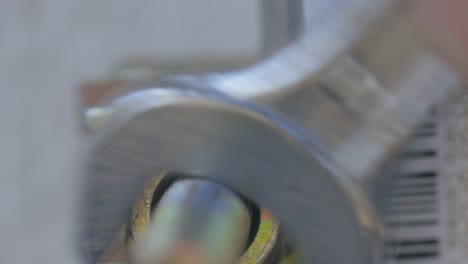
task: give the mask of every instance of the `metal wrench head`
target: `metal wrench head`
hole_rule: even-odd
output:
[[[395,75],[391,82],[379,82],[374,78],[355,78],[356,85],[350,85],[344,73],[359,73],[353,76],[374,76],[375,72],[386,72],[372,63],[376,56],[361,65],[351,55],[344,60],[342,55],[351,49],[369,23],[380,13],[387,1],[380,1],[374,6],[367,0],[335,1],[316,1],[314,14],[318,16],[308,22],[302,38],[265,62],[241,71],[221,75],[193,76],[179,76],[171,80],[181,81],[177,87],[211,87],[212,90],[189,88],[158,88],[136,92],[116,101],[112,107],[112,118],[106,121],[107,128],[101,133],[89,164],[90,185],[87,206],[87,243],[93,255],[102,252],[123,220],[128,218],[132,202],[146,179],[161,169],[219,181],[272,210],[297,242],[307,261],[312,260],[319,263],[367,263],[371,258],[370,239],[366,236],[370,226],[379,226],[366,199],[352,181],[357,179],[361,185],[368,184],[370,172],[380,168],[390,149],[395,149],[428,107],[450,88],[454,78],[447,69],[409,37],[413,31],[400,33],[401,24],[391,40],[405,39],[411,59],[401,61],[406,70]],[[327,101],[329,107],[315,112],[316,120],[309,117],[318,108],[308,100],[298,112],[294,105],[297,100],[283,101],[285,94],[317,89],[316,80],[328,85],[328,95],[319,97],[316,101]],[[282,115],[239,100],[251,100],[261,104],[276,101],[278,111],[291,116],[297,124],[293,125]],[[332,131],[321,125],[330,121],[348,125],[349,131]],[[332,109],[342,119],[330,118],[323,110]],[[323,143],[331,142],[325,152],[317,143],[317,138]],[[424,102],[417,105],[411,104],[414,97],[424,98]],[[343,177],[337,167],[354,177]],[[295,125],[300,125],[308,130],[305,134]],[[319,20],[325,14],[329,15],[329,19]],[[355,152],[361,153],[358,163]]]
[[[98,140],[89,164],[83,241],[92,257],[97,257],[113,238],[119,228],[129,217],[132,206],[144,182],[159,170],[163,169],[187,175],[197,176],[219,181],[268,208],[279,218],[286,230],[294,239],[306,259],[321,263],[364,263],[371,258],[368,239],[342,184],[321,159],[318,147],[310,137],[304,135],[281,117],[269,111],[211,92],[189,89],[168,88],[140,91],[117,102],[115,106],[118,112]]]

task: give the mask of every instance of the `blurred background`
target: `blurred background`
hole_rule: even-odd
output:
[[[76,235],[80,220],[80,201],[85,163],[84,159],[90,144],[88,136],[84,131],[82,116],[84,106],[80,89],[91,81],[106,79],[116,66],[128,62],[149,63],[164,74],[220,72],[246,67],[270,56],[297,38],[302,33],[308,6],[299,0],[285,1],[238,0],[234,1],[204,0],[141,0],[137,1],[111,0],[92,1],[88,0],[15,0],[2,0],[0,4],[0,205],[2,211],[0,219],[0,263],[83,263],[77,247]],[[468,244],[468,193],[466,160],[468,117],[466,94],[461,93],[433,106],[436,114],[429,118],[439,129],[437,150],[439,154],[436,168],[442,178],[437,180],[437,215],[442,215],[438,223],[436,235],[441,238],[436,247],[437,262],[429,262],[425,259],[404,263],[466,263]],[[419,11],[415,14],[432,46],[463,76],[467,64],[465,47],[466,22],[458,10],[466,11],[466,5],[461,1],[428,1],[426,5],[414,0]],[[365,66],[380,68],[373,60],[362,56]],[[363,44],[361,55],[372,48]],[[446,9],[449,4],[455,8]],[[429,248],[435,244],[429,241]]]
[[[73,241],[69,239],[77,223],[77,205],[74,198],[79,194],[77,174],[80,168],[80,154],[84,140],[81,135],[79,88],[84,82],[105,76],[113,65],[129,58],[148,57],[164,66],[192,67],[196,65],[225,65],[237,67],[250,63],[263,55],[265,46],[262,16],[262,4],[258,1],[218,1],[214,0],[138,1],[115,0],[107,1],[58,1],[54,0],[22,1],[0,1],[0,110],[1,116],[0,189],[2,216],[0,222],[0,263],[76,263]]]
[[[182,72],[186,69],[201,71],[216,68],[232,69],[252,63],[285,43],[287,39],[287,8],[282,8],[272,21],[265,23],[262,12],[271,5],[286,6],[285,1],[274,1],[270,4],[257,1],[175,0],[127,1],[123,0],[101,1],[64,1],[48,0],[34,1],[23,0],[19,1],[0,1],[0,81],[1,149],[0,154],[1,172],[0,197],[2,212],[0,223],[0,263],[76,263],[76,254],[71,236],[77,224],[77,204],[75,199],[79,194],[79,181],[80,161],[85,140],[81,132],[79,87],[88,81],[105,77],[114,65],[132,58],[141,58]],[[267,42],[266,38],[279,38]]]

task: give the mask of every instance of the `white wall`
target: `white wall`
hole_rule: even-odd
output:
[[[78,118],[77,88],[83,81],[102,75],[115,62],[133,55],[143,56],[148,55],[164,61],[184,59],[188,60],[212,56],[226,61],[241,56],[253,56],[261,46],[257,2],[250,0],[222,1],[216,0],[2,0],[0,6],[0,206],[0,263],[76,263],[73,257],[71,231],[76,224],[76,207],[75,198],[78,193],[79,157],[82,143]]]

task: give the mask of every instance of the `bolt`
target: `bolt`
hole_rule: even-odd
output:
[[[250,229],[250,212],[242,200],[235,193],[223,186],[209,181],[197,179],[184,179],[176,182],[166,191],[154,209],[149,229],[142,242],[139,252],[135,254],[136,263],[145,264],[230,264],[237,263],[246,246]]]

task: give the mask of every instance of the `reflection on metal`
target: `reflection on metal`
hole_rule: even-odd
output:
[[[240,194],[271,210],[297,246],[306,262],[330,264],[342,263],[353,264],[372,263],[382,250],[384,229],[383,214],[375,210],[381,201],[375,194],[385,180],[385,165],[431,106],[457,87],[457,80],[447,67],[429,50],[411,19],[408,5],[404,3],[390,4],[386,1],[352,0],[303,1],[308,11],[305,15],[304,36],[264,62],[249,68],[231,73],[175,76],[132,81],[127,86],[134,90],[104,105],[112,111],[96,135],[96,141],[88,165],[88,191],[85,216],[86,234],[83,241],[87,253],[93,257],[100,255],[126,220],[142,185],[151,177],[151,172],[173,172],[223,183]]]
[[[133,248],[135,256],[140,256],[143,241],[151,224],[151,212],[154,205],[155,190],[165,191],[164,186],[158,190],[159,183],[167,173],[162,173],[160,176],[151,178],[145,185],[144,189],[134,208],[130,224],[126,227],[127,231],[122,231],[119,237],[112,247],[108,248],[106,252],[101,259],[102,263],[128,262],[129,258],[127,248]],[[266,209],[261,209],[260,216],[260,222],[252,240],[247,249],[243,248],[244,251],[240,260],[240,264],[252,264],[271,263],[269,261],[282,258],[282,242],[279,238],[279,224],[271,214]],[[244,225],[239,225],[231,226],[236,232],[241,228],[250,228],[250,223],[244,223]],[[179,219],[188,219],[185,217],[177,217],[171,221],[171,229]],[[229,248],[224,245],[233,245],[230,243],[219,243],[218,246],[222,245],[224,249]],[[219,224],[213,228],[220,228]],[[217,233],[220,230],[212,230]],[[161,239],[158,235],[155,239]]]
[[[133,205],[139,189],[146,180],[144,176],[158,168],[174,168],[183,175],[198,175],[224,183],[270,210],[278,217],[290,236],[297,239],[299,248],[308,259],[317,259],[332,263],[347,260],[351,263],[361,263],[370,257],[369,238],[362,233],[362,228],[338,175],[333,174],[328,164],[319,158],[320,149],[295,127],[278,118],[271,112],[209,92],[183,89],[155,89],[138,92],[116,103],[113,122],[102,134],[90,164],[90,175],[94,175],[88,190],[89,208],[88,219],[94,239],[88,242],[88,249],[100,253],[115,234],[114,229],[122,224],[121,220],[130,217],[125,213]],[[342,245],[340,252],[327,254],[330,242]],[[100,190],[101,182],[106,182],[106,190]],[[109,188],[116,188],[117,192],[108,192]],[[303,226],[315,226],[304,230]],[[308,201],[327,201],[314,203]]]
[[[237,195],[223,186],[209,181],[197,179],[182,179],[171,184],[154,207],[147,231],[140,243],[138,250],[135,255],[136,263],[148,264],[155,263],[200,263],[211,264],[222,263],[231,264],[236,263],[243,251],[247,242],[251,224],[249,210]]]

